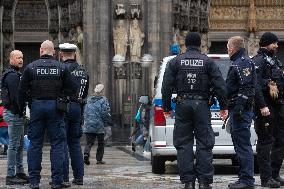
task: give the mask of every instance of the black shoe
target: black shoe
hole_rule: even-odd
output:
[[[25,180],[23,180],[15,176],[7,176],[6,179],[6,185],[22,185],[27,184],[27,181]]]
[[[61,184],[62,189],[63,188],[67,188],[71,187],[71,183],[68,181],[63,181]],[[49,185],[53,185],[52,182],[49,182]]]
[[[64,180],[61,184],[62,189],[63,188],[67,188],[71,187],[71,183],[70,182],[66,182]]]
[[[16,176],[17,177],[23,180],[28,181],[28,176],[24,173],[17,173]]]
[[[83,179],[73,179],[72,183],[75,185],[83,185]]]
[[[7,155],[8,145],[4,145],[4,147],[3,151],[0,155]]]
[[[254,185],[248,185],[244,183],[242,183],[238,181],[234,183],[232,183],[228,185],[229,189],[254,189]]]
[[[106,164],[106,162],[101,160],[102,161],[97,161],[96,165],[97,164]]]
[[[195,182],[186,182],[185,185],[184,189],[195,189]]]
[[[212,189],[212,186],[208,183],[204,182],[200,182],[199,185],[199,189]]]
[[[135,144],[133,143],[131,143],[132,147],[132,151],[135,152],[136,150]]]
[[[63,188],[61,184],[51,184],[51,189],[62,189]]]
[[[30,189],[39,189],[39,184],[31,184],[29,185]]]
[[[89,156],[88,154],[84,154],[84,162],[86,165],[90,165]]]
[[[267,181],[261,181],[261,186],[264,187],[275,188],[279,188],[280,186],[280,182],[277,181],[272,178]]]
[[[284,186],[284,179],[282,177],[278,176],[277,177],[273,177],[274,180],[279,182],[281,186]]]

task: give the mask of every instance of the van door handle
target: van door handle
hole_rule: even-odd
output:
[[[219,132],[214,132],[214,136],[216,137],[219,136]]]

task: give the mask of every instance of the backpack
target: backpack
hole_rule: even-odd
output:
[[[87,85],[88,80],[88,76],[87,72],[83,66],[84,65],[78,65],[72,69],[71,67],[71,75],[79,80],[79,90],[77,91],[76,98],[78,98],[78,100],[82,100],[82,98],[85,92]]]
[[[5,79],[8,74],[12,72],[15,72],[16,74],[16,71],[12,69],[7,69],[3,74],[2,78],[1,79],[1,97],[2,103],[4,107],[4,108],[9,109],[9,108],[12,104],[11,102],[10,95],[9,91],[5,83]]]

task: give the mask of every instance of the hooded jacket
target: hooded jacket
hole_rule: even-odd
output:
[[[83,132],[86,133],[104,133],[104,129],[105,123],[106,125],[108,121],[109,111],[110,110],[109,103],[106,97],[102,96],[91,96],[87,99],[87,103],[84,110],[84,121]]]

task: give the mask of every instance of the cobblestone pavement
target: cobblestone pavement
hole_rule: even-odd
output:
[[[95,155],[96,147],[93,147],[91,155],[91,165],[85,167],[84,186],[77,186],[73,185],[72,188],[85,189],[89,188],[96,189],[179,189],[183,188],[183,184],[180,184],[176,162],[166,162],[166,173],[162,175],[156,175],[151,173],[150,157],[145,157],[138,147],[138,152],[134,153],[131,150],[130,146],[114,146],[112,147],[106,147],[105,150],[104,161],[106,161],[106,165],[96,165]],[[213,187],[215,189],[220,189],[227,188],[228,183],[235,181],[237,178],[236,173],[238,168],[231,166],[230,160],[214,160],[215,172]],[[42,178],[40,187],[43,189],[49,188],[50,174],[49,146],[44,147],[42,167],[43,167],[41,174]],[[28,185],[22,186],[5,186],[6,168],[6,157],[0,157],[0,188],[16,189],[25,189],[29,188]],[[260,184],[259,175],[256,175],[256,189],[261,189]],[[72,171],[70,167],[70,179],[72,179]],[[27,164],[25,163],[25,171],[27,171]],[[24,161],[26,163],[26,151]]]

